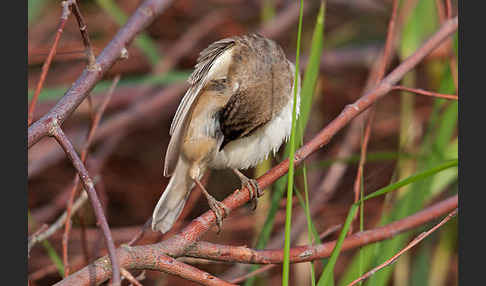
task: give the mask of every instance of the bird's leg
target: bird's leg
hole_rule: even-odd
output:
[[[194,179],[195,183],[199,186],[206,197],[206,198],[211,209],[214,213],[216,217],[216,221],[218,228],[218,234],[220,233],[222,226],[222,222],[224,217],[228,216],[230,211],[229,210],[223,203],[217,200],[212,196],[210,195],[206,189],[198,179],[196,179],[198,178]]]
[[[237,169],[236,168],[232,168],[233,172],[240,178],[241,182],[241,188],[245,187],[249,190],[250,194],[250,198],[252,205],[252,210],[255,210],[257,206],[257,198],[263,195],[263,191],[260,188],[257,181],[255,179],[251,179],[247,177]]]

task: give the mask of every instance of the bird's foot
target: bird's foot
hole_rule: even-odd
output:
[[[223,218],[224,218],[229,215],[230,211],[231,210],[227,207],[221,202],[217,200],[212,196],[209,193],[206,189],[198,179],[194,179],[194,182],[199,186],[206,198],[211,209],[212,210],[216,217],[216,222],[218,229],[217,234],[219,234],[221,230]]]
[[[241,182],[241,188],[242,190],[244,186],[245,187],[249,190],[251,203],[252,207],[252,210],[255,210],[257,207],[257,198],[262,196],[263,192],[260,188],[258,183],[255,179],[251,179],[247,177],[237,169],[233,169],[234,173],[240,178]]]
[[[223,219],[227,216],[229,215],[229,208],[227,207],[221,202],[217,200],[213,197],[209,195],[210,196],[207,196],[208,203],[211,209],[214,213],[216,217],[216,222],[218,229],[217,234],[221,233]]]
[[[257,181],[254,179],[245,178],[247,179],[242,180],[242,187],[246,187],[249,190],[250,196],[251,209],[254,211],[257,207],[258,197],[259,197],[263,195],[263,193],[260,188]]]

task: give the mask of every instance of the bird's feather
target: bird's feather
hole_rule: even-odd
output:
[[[173,120],[169,133],[171,136],[166,154],[164,168],[164,176],[170,176],[173,172],[178,161],[181,145],[181,141],[184,135],[184,131],[187,123],[187,118],[202,89],[209,80],[222,76],[219,71],[222,67],[219,62],[223,60],[223,56],[234,44],[233,38],[226,38],[212,44],[207,48],[201,52],[194,70],[189,79],[190,86],[179,105]]]
[[[234,140],[248,136],[257,129],[272,120],[282,109],[288,101],[293,82],[293,75],[291,71],[291,63],[286,59],[282,50],[273,42],[261,36],[253,34],[236,39],[236,43],[233,49],[233,57],[231,65],[228,70],[227,82],[232,94],[228,101],[220,113],[219,121],[224,138],[219,150],[223,149],[225,145]]]

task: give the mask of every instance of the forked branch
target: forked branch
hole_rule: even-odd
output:
[[[332,121],[304,146],[295,153],[295,164],[299,165],[310,155],[327,144],[335,134],[350,122],[354,118],[391,91],[394,85],[409,71],[422,61],[424,57],[436,48],[458,28],[458,19],[456,17],[443,23],[440,29],[420,47],[417,51],[404,61],[387,76],[368,92],[354,103],[349,105]],[[120,250],[118,254],[121,262],[121,266],[127,269],[134,268],[140,269],[149,268],[154,270],[153,265],[159,266],[158,270],[164,271],[172,266],[172,262],[164,265],[160,258],[163,253],[175,257],[185,256],[205,232],[206,233],[215,223],[216,217],[212,211],[208,211],[194,220],[177,234],[157,244],[133,247],[132,251]],[[57,285],[71,285],[75,283],[79,285],[87,285],[91,280],[90,273],[96,273],[96,280],[98,284],[110,277],[111,268],[106,265],[107,259],[105,257],[73,274],[62,281]],[[260,187],[264,189],[288,171],[288,158],[257,179]],[[238,208],[250,200],[250,195],[247,189],[236,191],[222,202],[231,210]],[[299,257],[303,261],[307,261],[308,257]],[[357,239],[354,235],[354,240],[350,244],[356,243]],[[457,207],[457,199],[453,208]]]

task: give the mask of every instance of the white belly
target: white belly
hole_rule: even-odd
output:
[[[209,167],[217,169],[231,168],[244,169],[255,166],[262,161],[267,158],[271,151],[275,154],[278,150],[284,141],[288,141],[291,131],[292,120],[293,96],[286,105],[275,118],[260,127],[249,136],[235,140],[227,144],[221,151],[217,152],[209,163]],[[300,102],[300,87],[297,94],[297,102],[296,111],[298,117]]]

